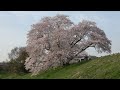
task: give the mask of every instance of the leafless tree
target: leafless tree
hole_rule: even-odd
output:
[[[29,58],[26,59],[25,65],[27,70],[29,69],[33,74],[33,75],[36,74],[41,71],[46,70],[49,68],[60,66],[62,66],[65,64],[70,64],[68,63],[87,49],[87,48],[92,47],[93,47],[100,53],[104,52],[109,53],[111,52],[111,42],[106,36],[106,35],[103,30],[102,30],[98,27],[97,26],[95,22],[84,20],[76,25],[70,20],[68,16],[64,15],[57,15],[53,17],[45,17],[41,19],[38,23],[32,25],[32,27],[28,34],[27,49],[28,54],[29,52]]]

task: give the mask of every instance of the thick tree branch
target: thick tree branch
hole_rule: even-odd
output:
[[[83,51],[90,47],[92,47],[90,46],[94,43],[90,42],[88,45],[86,42],[86,46],[79,51],[78,53],[68,59],[71,59],[68,61],[72,60],[77,56]]]
[[[71,47],[72,49],[75,45],[76,44],[80,41],[81,41],[82,38],[81,38],[75,42],[73,45],[73,42]]]
[[[90,43],[90,44],[86,46],[86,47],[81,49],[74,57],[75,57],[83,51],[90,47],[93,43]]]
[[[73,48],[75,44],[76,44],[83,39],[83,38],[87,32],[85,31],[78,40],[74,43],[75,39],[71,44],[72,45],[71,48]],[[89,28],[85,27],[84,30],[87,29],[89,30]]]

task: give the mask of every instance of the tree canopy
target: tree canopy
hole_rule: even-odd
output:
[[[31,29],[28,34],[27,47],[27,51],[29,55],[29,58],[27,58],[25,63],[26,69],[35,74],[39,73],[41,71],[46,70],[49,68],[61,66],[67,64],[76,57],[78,56],[88,48],[90,47],[94,47],[97,51],[99,53],[105,52],[107,53],[111,53],[111,42],[106,36],[106,35],[103,30],[98,27],[95,22],[87,20],[84,20],[78,23],[79,24],[74,24],[69,18],[67,15],[59,15],[59,14],[53,17],[45,17],[41,19],[38,23],[32,25],[31,28]]]

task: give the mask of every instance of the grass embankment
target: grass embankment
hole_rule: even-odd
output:
[[[81,63],[70,65],[62,67],[57,68],[55,69],[51,69],[42,73],[38,74],[40,75],[34,76],[31,77],[31,74],[22,74],[20,75],[16,74],[0,73],[0,78],[5,79],[120,79],[120,54],[112,54],[114,55],[110,55],[102,57],[97,58],[93,60],[81,62]]]

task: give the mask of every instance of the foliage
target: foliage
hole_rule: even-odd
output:
[[[14,47],[16,48],[12,49],[10,53],[8,54],[10,61],[6,62],[2,62],[1,65],[2,65],[1,68],[2,73],[3,72],[16,73],[27,73],[28,72],[25,68],[24,64],[26,59],[28,56],[27,51],[26,53],[26,48],[24,47]]]
[[[8,72],[8,62],[3,61],[3,62],[0,63],[0,72]]]

